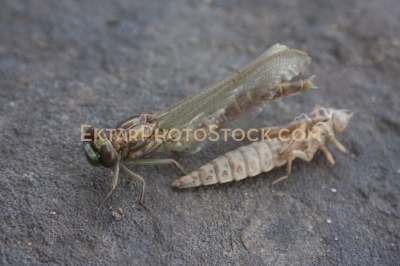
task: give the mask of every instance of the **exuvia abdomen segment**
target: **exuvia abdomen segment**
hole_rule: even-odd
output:
[[[274,165],[274,151],[278,150],[275,141],[263,141],[261,142],[255,142],[249,145],[241,147],[235,150],[229,152],[215,159],[201,167],[197,170],[176,180],[173,185],[180,188],[194,187],[219,183],[224,183],[232,181],[238,181],[248,177],[253,177],[263,172],[267,172],[278,165]],[[283,165],[279,162],[279,166]]]

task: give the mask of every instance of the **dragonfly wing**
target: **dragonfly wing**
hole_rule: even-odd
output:
[[[266,104],[274,97],[275,93],[273,89],[264,90],[264,85],[262,84],[260,89],[253,88],[233,94],[226,98],[218,100],[218,96],[216,96],[216,101],[213,107],[204,110],[191,120],[181,125],[167,128],[175,128],[182,132],[186,129],[192,130],[187,138],[186,135],[181,136],[181,143],[188,148],[192,152],[198,152],[203,146],[207,142],[203,140],[199,141],[197,139],[202,138],[202,134],[194,135],[196,130],[203,130],[203,134],[210,136],[210,128],[213,124],[220,129],[224,126],[235,129],[236,128],[241,128],[254,119],[263,109]],[[247,83],[241,86],[255,86],[251,83]],[[214,131],[218,133],[221,138],[220,130],[214,129]],[[255,93],[248,93],[253,90]]]
[[[242,115],[247,113],[245,121],[250,122],[274,96],[280,82],[290,80],[301,73],[306,71],[308,65],[311,61],[307,54],[301,51],[289,48],[283,45],[278,44],[273,46],[253,61],[240,70],[207,87],[195,94],[181,101],[176,104],[153,115],[154,121],[158,122],[160,129],[192,129],[205,128],[213,124],[220,127],[240,117]],[[190,145],[194,151],[194,145]]]
[[[252,74],[263,74],[256,71],[259,66],[267,65],[271,60],[267,59],[273,59],[273,55],[282,54],[288,51],[296,52],[307,58],[308,64],[311,60],[306,54],[300,51],[291,49],[284,45],[275,44],[256,59],[248,64],[239,71],[235,72],[197,92],[197,93],[182,100],[172,106],[166,108],[154,114],[155,120],[167,126],[168,122],[175,122],[175,124],[184,123],[184,119],[181,121],[176,121],[182,117],[182,116],[187,118],[196,116],[203,103],[207,103],[211,99],[215,98],[216,91],[224,92],[227,90],[233,91],[235,88],[235,82],[238,86],[238,82],[247,80],[251,78]],[[187,111],[191,110],[191,112]]]
[[[244,67],[239,71],[235,72],[212,84],[192,95],[182,100],[177,103],[158,112],[154,115],[158,118],[155,120],[167,122],[171,120],[180,113],[184,112],[185,108],[193,104],[195,100],[207,99],[207,97],[212,96],[214,91],[231,83],[232,80],[240,78],[240,71],[244,74],[244,70],[252,64],[257,64],[257,61],[261,61],[261,60],[279,52],[282,52],[289,49],[287,46],[278,43],[274,45],[268,49],[256,59]]]
[[[197,127],[199,128],[203,128],[208,135],[213,139],[213,141],[230,139],[232,135],[232,131],[237,128],[243,129],[245,125],[246,125],[258,115],[263,109],[262,107],[258,106],[254,106],[241,115],[237,119],[230,122],[224,125],[222,125],[217,129],[212,128],[218,135],[218,139],[214,138],[217,137],[210,133],[209,127]],[[212,142],[208,140],[206,141],[196,141],[193,135],[190,134],[189,141],[183,140],[181,141],[183,145],[187,147],[191,153],[195,153],[195,152],[199,151]],[[228,131],[225,137],[225,132],[222,132],[221,129],[230,129],[231,131]],[[235,137],[239,138],[241,137],[240,133],[239,135],[235,134]],[[216,125],[216,123],[213,124]]]

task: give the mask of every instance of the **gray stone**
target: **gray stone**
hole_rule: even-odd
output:
[[[400,95],[399,90],[400,56],[400,6],[396,0],[312,1],[193,1],[104,1],[76,1],[2,0],[0,11],[0,264],[127,265],[317,265],[396,265],[400,258],[400,212],[399,208],[400,186]],[[140,184],[123,174],[115,192],[96,217],[97,205],[108,191],[111,177],[110,169],[92,167],[87,163],[80,139],[80,124],[89,124],[101,127],[114,127],[134,115],[154,112],[172,104],[244,65],[276,42],[306,51],[313,60],[307,73],[317,75],[315,83],[320,89],[269,104],[250,126],[285,124],[301,113],[308,113],[315,104],[340,108],[353,109],[356,113],[346,131],[336,137],[350,151],[343,155],[329,145],[337,165],[331,167],[320,152],[309,164],[296,159],[290,178],[270,190],[269,183],[285,173],[283,167],[239,182],[185,190],[174,189],[170,184],[182,174],[173,166],[135,167],[135,171],[145,177],[149,187],[147,197],[148,211],[139,205]],[[242,144],[233,142],[220,142],[193,155],[188,152],[159,154],[157,158],[174,158],[190,171]],[[121,220],[111,216],[119,207],[123,209]]]

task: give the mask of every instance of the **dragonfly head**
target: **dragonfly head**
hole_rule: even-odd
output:
[[[86,132],[86,140],[83,145],[86,155],[87,161],[94,166],[98,166],[102,165],[104,167],[109,168],[113,167],[118,163],[119,157],[118,153],[116,151],[109,140],[102,131],[99,135],[100,130],[96,128],[89,128]]]
[[[354,112],[350,110],[342,109],[338,110],[333,110],[332,116],[331,121],[332,119],[333,128],[334,132],[342,132],[345,130],[349,123],[351,118],[354,114]]]

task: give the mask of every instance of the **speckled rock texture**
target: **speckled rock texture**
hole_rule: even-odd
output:
[[[396,265],[400,258],[400,92],[400,6],[397,0],[303,1],[229,1],[225,0],[203,1],[131,1],[127,0],[105,1],[1,0],[0,16],[0,264],[124,265]],[[123,174],[115,192],[96,217],[97,205],[109,190],[111,169],[91,167],[86,160],[80,139],[80,124],[89,124],[101,127],[114,127],[134,115],[155,112],[178,101],[246,64],[277,42],[306,51],[313,60],[307,73],[317,75],[315,82],[319,89],[272,103],[249,125],[283,125],[302,113],[310,112],[315,104],[331,107],[353,109],[355,114],[348,129],[336,137],[349,151],[345,155],[328,145],[337,163],[332,168],[319,151],[311,163],[295,160],[290,178],[271,189],[269,183],[285,173],[284,167],[235,183],[183,190],[172,188],[171,183],[182,174],[174,166],[132,167],[148,182],[147,211],[139,204],[140,184]],[[191,171],[223,153],[243,145],[236,142],[218,142],[195,154],[187,152],[158,154],[155,158],[173,158]]]

